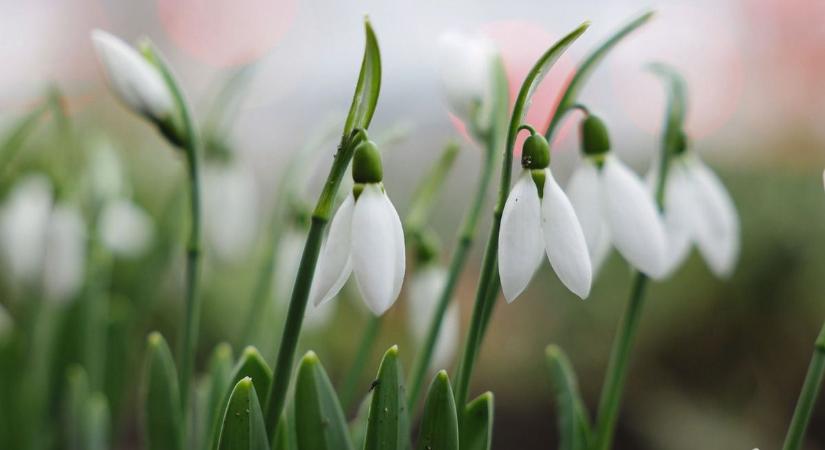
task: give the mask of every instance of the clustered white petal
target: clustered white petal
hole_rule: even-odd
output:
[[[482,37],[468,36],[454,32],[446,32],[439,38],[439,66],[441,70],[441,81],[451,112],[467,123],[474,125],[482,129],[488,128],[492,120],[494,87],[495,61],[498,53],[491,41]]]
[[[421,346],[426,338],[434,314],[447,279],[447,271],[439,265],[430,263],[418,269],[411,278],[407,289],[408,295],[407,309],[408,313],[409,326],[412,336],[417,344]],[[443,319],[431,360],[431,369],[437,369],[448,368],[458,348],[460,336],[460,323],[459,308],[457,302],[450,302]]]
[[[571,202],[581,223],[595,270],[600,267],[612,246],[635,268],[653,278],[661,278],[665,273],[666,254],[668,247],[667,236],[653,197],[640,178],[620,160],[611,154],[606,154],[600,168],[591,158],[586,157],[572,175],[567,191]]]
[[[505,204],[501,221],[498,252],[500,278],[503,292],[508,302],[515,300],[527,286],[538,268],[545,253],[557,275],[564,285],[581,298],[586,298],[590,293],[592,270],[586,240],[572,205],[553,177],[549,169],[544,169],[543,194],[540,198],[538,189],[529,170],[524,170],[514,186]]]
[[[313,305],[319,305],[333,298],[341,289],[349,277],[353,273],[362,297],[369,308],[375,315],[381,315],[392,305],[399,295],[405,271],[405,252],[404,237],[401,222],[395,209],[380,183],[366,183],[357,198],[351,193],[339,208],[332,221],[327,238],[321,251],[310,294]]]
[[[133,48],[118,38],[102,30],[94,30],[91,34],[93,43],[111,89],[130,109],[155,121],[162,121],[172,115],[175,109],[173,97],[159,70],[151,64]]]
[[[693,153],[676,156],[669,168],[664,195],[664,219],[668,235],[668,250],[664,274],[669,275],[678,268],[688,255],[692,244],[696,246],[713,273],[720,278],[731,276],[738,258],[740,243],[739,222],[734,203],[718,177],[700,160]]]

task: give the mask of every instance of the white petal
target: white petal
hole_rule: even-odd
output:
[[[591,264],[586,241],[575,212],[567,197],[553,177],[551,171],[547,169],[541,204],[541,210],[542,228],[547,256],[554,270],[564,285],[581,298],[586,298],[589,294],[591,286],[592,274]]]
[[[452,302],[445,313],[444,319],[436,343],[431,364],[431,368],[435,370],[448,369],[457,351],[460,340],[460,316],[458,302]]]
[[[18,182],[10,194],[0,218],[0,240],[2,244],[3,255],[13,278],[24,283],[32,283],[38,281],[42,270],[43,259],[45,255],[45,238],[53,203],[51,183],[44,175],[32,175]]]
[[[44,295],[48,300],[61,303],[71,299],[83,284],[86,260],[86,227],[82,217],[77,209],[63,205],[58,205],[53,211],[50,219],[46,237],[46,250],[43,268],[43,283]]]
[[[354,209],[354,198],[351,193],[341,205],[332,220],[328,234],[320,254],[313,280],[309,298],[312,304],[319,305],[335,297],[347,280],[352,270],[351,255],[351,243],[352,235],[351,231]]]
[[[696,212],[697,206],[691,183],[687,177],[682,161],[677,159],[670,166],[664,194],[664,223],[667,241],[667,249],[664,268],[662,272],[662,278],[668,277],[677,270],[688,256],[692,237],[696,228]],[[651,188],[655,191],[656,185]]]
[[[164,119],[174,112],[174,102],[171,94],[159,71],[146,60],[133,48],[118,38],[101,30],[94,30],[91,35],[98,57],[102,64],[111,88],[125,104],[136,112],[157,120]]]
[[[256,236],[258,221],[258,190],[251,170],[238,162],[228,165],[206,165],[203,172],[204,196],[204,230],[210,246],[223,261],[238,262],[249,252]]]
[[[479,37],[470,37],[453,32],[449,32],[442,35],[439,40],[439,64],[441,71],[441,80],[451,111],[465,121],[474,121],[483,128],[488,127],[491,113],[494,68],[493,64],[496,52],[494,47],[489,40]]]
[[[303,325],[303,329],[308,332],[324,329],[330,322],[334,316],[339,303],[335,302],[327,302],[316,306],[311,303],[307,303]]]
[[[408,321],[412,335],[416,342],[420,344],[426,336],[436,307],[443,289],[446,282],[447,274],[445,269],[435,264],[430,264],[415,271],[408,285],[407,292],[408,297],[407,306]]]
[[[597,273],[609,252],[611,243],[609,228],[604,218],[601,185],[602,181],[597,168],[589,159],[585,159],[582,163],[574,172],[568,184],[567,193],[569,200],[575,211],[587,244],[593,273]]]
[[[529,283],[541,262],[544,247],[541,226],[541,207],[537,188],[529,172],[525,170],[514,185],[506,201],[502,216],[499,235],[498,258],[499,272],[503,293],[508,302],[514,301],[523,291]]]
[[[405,266],[404,241],[400,220],[395,209],[379,184],[366,184],[355,205],[352,223],[352,266],[360,292],[365,302],[374,314],[381,315],[393,304],[399,294]]]
[[[102,242],[110,251],[119,256],[130,258],[137,257],[144,251],[153,238],[154,229],[152,220],[144,210],[129,200],[121,199],[106,203],[98,219],[98,229]]]
[[[699,159],[689,161],[687,165],[688,174],[694,184],[695,193],[699,207],[696,212],[697,217],[701,220],[704,226],[699,229],[695,237],[698,248],[713,272],[720,277],[727,277],[732,274],[739,254],[740,245],[739,226],[738,216],[732,199],[717,176],[705,165]]]
[[[120,158],[117,152],[110,141],[103,137],[99,137],[93,144],[89,166],[89,173],[90,183],[94,194],[97,200],[103,202],[107,201],[127,195],[127,187],[124,181],[126,178]]]
[[[639,177],[614,156],[609,155],[605,160],[601,175],[603,177],[602,192],[604,199],[605,214],[615,247],[629,263],[642,272],[654,278],[658,278],[664,275],[667,243],[663,224],[651,193],[647,190]]]

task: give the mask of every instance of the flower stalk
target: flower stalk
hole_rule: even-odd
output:
[[[819,394],[825,374],[825,325],[824,323],[816,340],[814,351],[795,409],[782,450],[797,450],[801,449],[806,430],[810,421],[813,409]]]

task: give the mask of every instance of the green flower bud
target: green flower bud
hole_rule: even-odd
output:
[[[547,168],[550,162],[550,154],[549,145],[544,136],[538,133],[532,133],[524,142],[522,149],[521,163],[523,168],[528,169],[542,169]]]
[[[417,264],[422,265],[435,261],[439,256],[441,245],[438,236],[431,230],[428,229],[423,232],[418,234],[414,242],[415,256]]]
[[[366,140],[359,144],[354,153],[352,163],[352,175],[354,183],[378,183],[382,181],[383,177],[383,171],[380,153],[375,143],[369,140]]]
[[[607,129],[603,122],[597,116],[590,114],[582,121],[580,129],[582,150],[587,155],[592,156],[601,155],[610,151],[610,143]]]

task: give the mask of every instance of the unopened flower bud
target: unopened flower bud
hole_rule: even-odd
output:
[[[352,170],[353,182],[362,184],[371,183],[380,183],[383,178],[383,171],[380,153],[377,146],[373,141],[367,140],[358,145],[353,155]]]
[[[581,143],[583,152],[587,155],[593,156],[605,154],[610,150],[610,143],[608,131],[603,121],[594,115],[590,114],[581,122]]]
[[[524,142],[522,149],[521,163],[523,168],[528,169],[543,169],[547,168],[550,162],[550,154],[549,145],[544,136],[538,133],[532,133]]]

